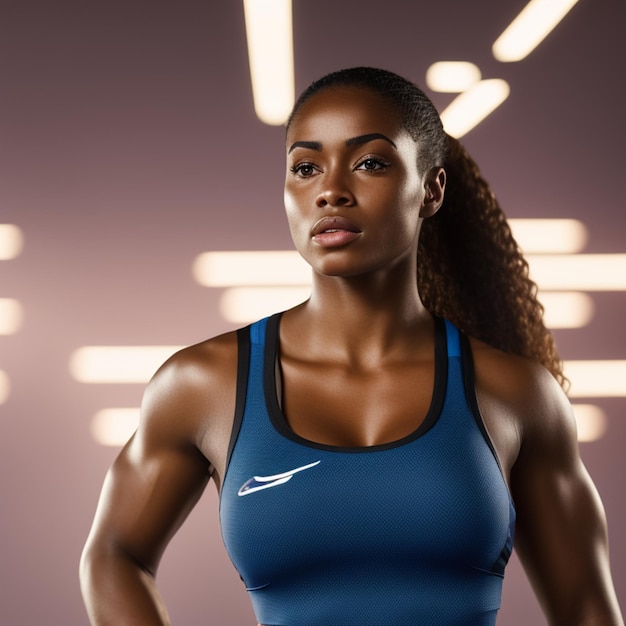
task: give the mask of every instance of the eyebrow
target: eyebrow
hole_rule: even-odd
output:
[[[387,142],[397,149],[396,144],[388,137],[381,133],[371,133],[347,139],[345,143],[346,146],[362,145],[369,142],[377,139],[381,139]],[[301,148],[313,150],[318,152],[322,150],[322,143],[317,141],[296,141],[289,148],[288,153],[290,153],[297,148]]]

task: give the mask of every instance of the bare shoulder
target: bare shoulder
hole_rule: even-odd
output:
[[[142,404],[140,427],[137,434],[154,445],[181,446],[195,446],[204,456],[220,477],[222,473],[232,426],[235,407],[238,353],[236,332],[230,332],[182,349],[173,355],[160,367],[147,386]]]
[[[481,413],[503,462],[509,472],[515,464],[523,450],[532,446],[537,454],[541,449],[548,455],[554,453],[556,445],[564,455],[577,455],[576,429],[574,417],[568,398],[559,384],[549,371],[535,361],[506,353],[472,338],[471,342],[474,364],[477,396]]]

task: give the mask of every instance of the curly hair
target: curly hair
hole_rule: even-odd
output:
[[[298,98],[287,124],[288,128],[305,102],[319,91],[335,86],[354,86],[371,90],[386,98],[399,116],[403,127],[418,144],[418,167],[424,172],[439,167],[445,168],[447,179],[443,206],[434,216],[424,220],[419,238],[418,261],[418,289],[424,305],[433,315],[448,319],[466,334],[506,352],[535,360],[547,368],[563,387],[568,388],[553,336],[543,322],[544,309],[537,298],[537,286],[529,277],[528,265],[513,236],[504,214],[494,194],[474,161],[459,142],[445,133],[438,112],[429,98],[415,84],[392,72],[375,68],[357,67],[331,73],[312,83]]]

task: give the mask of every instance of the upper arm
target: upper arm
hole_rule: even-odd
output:
[[[212,389],[231,389],[220,377],[232,378],[232,368],[226,362],[216,367],[199,359],[197,350],[177,355],[162,367],[149,384],[142,403],[140,423],[136,432],[117,457],[106,477],[88,544],[90,550],[131,559],[147,572],[154,574],[166,545],[198,500],[210,478],[211,464],[205,453],[207,434],[212,428],[218,436],[212,443],[214,450],[220,450],[228,444],[219,437],[228,430],[222,423],[228,421],[229,402],[224,400],[226,392],[211,393]]]
[[[622,624],[609,570],[607,527],[603,508],[596,489],[580,458],[574,417],[570,404],[554,379],[542,369],[534,368],[526,395],[527,400],[520,405],[521,447],[511,472],[511,488],[517,511],[516,549],[542,604],[552,624]]]

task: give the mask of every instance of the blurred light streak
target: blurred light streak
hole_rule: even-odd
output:
[[[543,290],[568,291],[621,291],[626,290],[626,254],[581,254],[579,255],[527,255],[531,277],[539,286]]]
[[[571,388],[568,395],[573,398],[612,397],[626,397],[626,360],[572,360],[564,362],[564,373],[571,383]]]
[[[577,423],[578,437],[578,441],[583,442],[590,442],[598,440],[606,433],[608,425],[606,415],[599,407],[589,404],[572,404],[573,411]]]
[[[441,114],[442,123],[447,133],[457,138],[462,137],[475,127],[505,101],[511,91],[507,82],[502,79],[486,79],[479,82],[456,97]]]
[[[426,73],[426,83],[428,87],[434,91],[445,93],[458,93],[466,90],[481,80],[481,73],[479,68],[475,64],[464,61],[443,61],[432,64],[428,69]]]
[[[84,346],[74,351],[70,358],[70,372],[77,381],[85,383],[144,383],[148,382],[159,366],[175,352],[180,350],[183,346]]]
[[[109,446],[120,446],[124,445],[135,431],[139,423],[140,408],[109,408],[98,411],[92,419],[90,430],[95,441],[102,445]]]
[[[296,251],[224,251],[222,252],[208,252],[198,255],[194,261],[192,271],[195,278],[201,285],[209,287],[222,287],[262,285],[266,286],[311,285],[311,268]]]
[[[295,82],[294,77],[293,42],[292,7],[291,0],[244,0],[244,10],[249,61],[255,112],[264,123],[272,125],[281,125],[287,120],[294,103]]]
[[[23,248],[23,240],[24,240],[22,232],[18,227],[12,224],[0,224],[0,260],[10,260],[16,258],[21,252]]]
[[[238,287],[225,290],[220,301],[220,311],[224,318],[230,322],[246,324],[270,315],[276,312],[288,309],[306,300],[310,296],[311,290],[307,287]]]
[[[583,250],[588,240],[587,229],[583,222],[575,219],[509,219],[508,221],[515,239],[525,254],[532,253],[575,253]]]
[[[21,303],[18,300],[10,298],[0,298],[0,335],[11,335],[17,333],[21,328],[23,320],[23,311]]]
[[[544,307],[544,322],[548,328],[555,329],[566,329],[581,328],[589,324],[593,318],[594,310],[594,306],[592,298],[585,293],[575,292],[541,292],[539,295],[539,300]]]
[[[10,394],[10,381],[8,375],[2,370],[0,370],[0,405],[4,404],[7,400]]]
[[[531,0],[497,39],[492,47],[492,53],[497,60],[503,62],[513,62],[522,60],[532,52],[558,24],[579,0]]]

